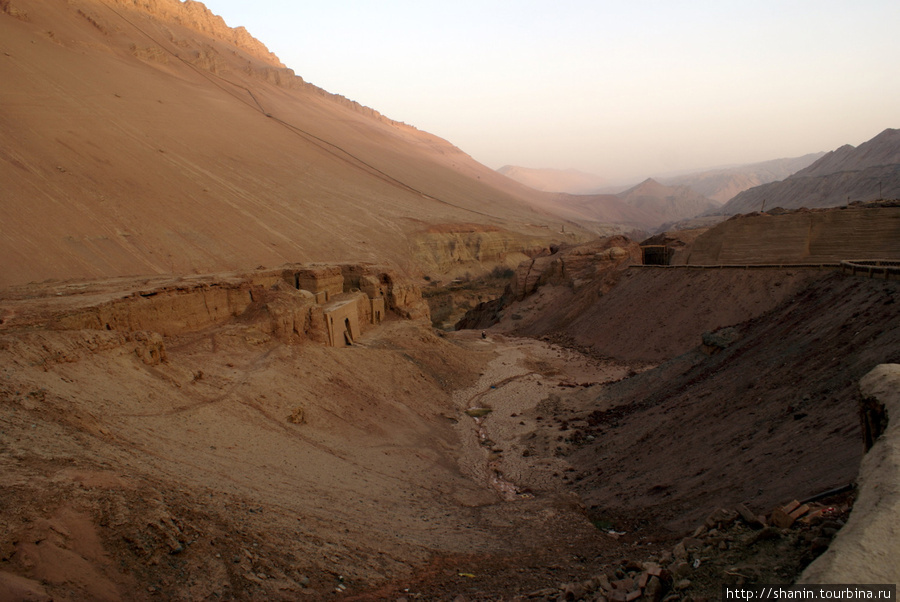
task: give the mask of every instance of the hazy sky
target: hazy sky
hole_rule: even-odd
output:
[[[205,0],[206,5],[233,27],[243,25],[304,80],[446,139],[492,169],[507,164],[588,171],[613,180],[641,178],[681,170],[788,157],[862,143],[889,127],[900,128],[900,0],[750,0],[746,1],[552,0],[385,0],[381,1]]]

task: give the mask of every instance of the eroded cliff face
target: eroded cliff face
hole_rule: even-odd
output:
[[[79,330],[86,329],[124,331],[150,330],[169,336],[198,331],[213,325],[221,324],[243,314],[253,304],[252,285],[250,281],[213,281],[190,284],[184,284],[137,291],[126,297],[52,317],[50,323],[53,328],[60,330]]]
[[[385,319],[382,311],[389,311],[401,318],[411,320],[428,319],[428,307],[418,287],[390,270],[372,265],[347,264],[342,266],[307,266],[293,265],[241,275],[211,275],[173,281],[155,280],[127,283],[117,280],[111,282],[109,292],[103,292],[103,284],[49,286],[40,302],[30,303],[33,299],[4,299],[0,328],[17,331],[23,328],[41,330],[47,338],[46,356],[35,361],[77,361],[81,353],[128,346],[147,364],[155,365],[166,359],[165,340],[216,327],[234,327],[253,339],[274,338],[286,343],[332,344],[336,339],[327,320],[329,313],[339,308],[354,320],[354,330],[367,331]],[[84,334],[74,339],[60,338],[64,347],[57,349],[52,331],[77,331]],[[321,276],[302,281],[296,276],[299,272]]]
[[[624,236],[613,236],[569,247],[554,246],[541,255],[524,261],[518,265],[512,278],[504,293],[500,298],[481,304],[466,314],[457,325],[457,329],[472,328],[485,328],[498,322],[505,308],[530,296],[546,285],[562,287],[576,291],[589,287],[601,294],[610,289],[618,279],[618,275],[625,266],[640,262],[641,252],[638,244]]]
[[[537,291],[539,287],[547,284],[569,286],[575,288],[579,288],[587,283],[602,280],[603,273],[624,263],[640,261],[640,249],[637,243],[625,237],[618,236],[590,242],[567,249],[557,250],[551,254],[539,257],[519,265],[510,287],[515,300],[521,300]]]
[[[281,61],[261,42],[255,38],[242,26],[232,28],[227,25],[223,18],[210,11],[203,3],[192,0],[181,1],[177,0],[112,0],[117,8],[137,10],[159,19],[179,24],[231,44],[258,59],[276,67],[283,68]]]
[[[514,268],[524,261],[550,251],[546,238],[529,237],[521,234],[488,226],[459,224],[434,226],[412,237],[412,253],[427,272],[455,277],[466,275],[480,275],[500,266]],[[574,235],[559,233],[559,240],[575,239]]]

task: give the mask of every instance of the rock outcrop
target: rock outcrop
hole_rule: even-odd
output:
[[[498,265],[512,267],[547,250],[547,242],[538,237],[529,237],[507,230],[496,227],[473,224],[448,224],[433,226],[415,235],[412,241],[413,247],[411,251],[419,260],[427,272],[446,274],[456,277],[468,273],[475,274],[487,272]]]
[[[552,246],[549,252],[520,263],[504,293],[500,298],[480,304],[468,312],[456,325],[456,329],[485,328],[499,322],[503,309],[514,303],[524,300],[547,284],[577,290],[589,285],[597,288],[600,293],[611,286],[622,267],[632,262],[640,262],[640,250],[637,244],[623,236],[615,236],[573,246]]]
[[[112,0],[120,8],[138,10],[160,20],[174,22],[217,39],[227,42],[260,60],[275,67],[284,68],[283,63],[261,42],[255,38],[242,26],[232,28],[227,25],[223,18],[210,11],[203,3],[192,0],[181,1],[177,0]]]
[[[6,328],[47,326],[50,330],[65,331],[103,332],[107,335],[89,335],[84,344],[86,348],[132,344],[143,362],[153,365],[165,360],[164,338],[175,337],[229,324],[246,325],[288,343],[314,342],[331,345],[343,345],[344,319],[348,320],[346,328],[355,335],[381,323],[387,310],[404,319],[428,320],[428,307],[418,287],[390,270],[372,265],[346,264],[342,265],[288,265],[274,270],[262,270],[246,275],[202,276],[170,282],[146,282],[98,301],[90,297],[81,302],[62,293],[46,301],[39,315],[8,317],[0,323]],[[52,352],[49,357],[70,357],[68,352]],[[335,327],[332,319],[338,316],[342,323]]]

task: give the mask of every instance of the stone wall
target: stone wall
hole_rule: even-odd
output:
[[[133,289],[113,299],[71,309],[71,302],[62,297],[56,300],[67,309],[49,310],[45,323],[55,330],[101,330],[128,333],[143,331],[157,333],[166,337],[196,332],[234,320],[275,336],[286,342],[310,341],[328,345],[344,346],[343,332],[347,329],[353,341],[372,326],[382,323],[388,310],[406,319],[428,318],[428,309],[417,286],[382,269],[371,266],[291,266],[242,276],[233,275],[196,277],[190,281]],[[345,285],[344,273],[352,278]],[[341,321],[345,326],[331,328]]]
[[[362,325],[366,323],[365,317],[371,306],[367,297],[360,292],[347,298],[333,303],[324,309],[324,314],[328,331],[329,345],[333,347],[349,346],[359,339],[362,332]],[[359,318],[363,315],[363,321]]]
[[[854,207],[826,210],[803,210],[780,214],[755,214],[738,216],[720,224],[699,236],[687,252],[677,255],[673,262],[694,265],[788,264],[801,263],[832,263],[851,258],[900,259],[900,207],[855,208]]]

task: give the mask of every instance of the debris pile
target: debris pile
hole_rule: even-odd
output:
[[[790,584],[812,560],[826,550],[831,540],[843,525],[850,508],[849,502],[829,506],[814,502],[802,503],[796,500],[786,505],[774,508],[767,516],[754,514],[745,504],[716,509],[689,536],[684,538],[671,549],[645,561],[627,560],[605,567],[605,572],[582,582],[561,584],[557,587],[541,589],[522,596],[519,600],[612,602],[661,602],[718,600],[721,585],[741,585],[759,583]]]

